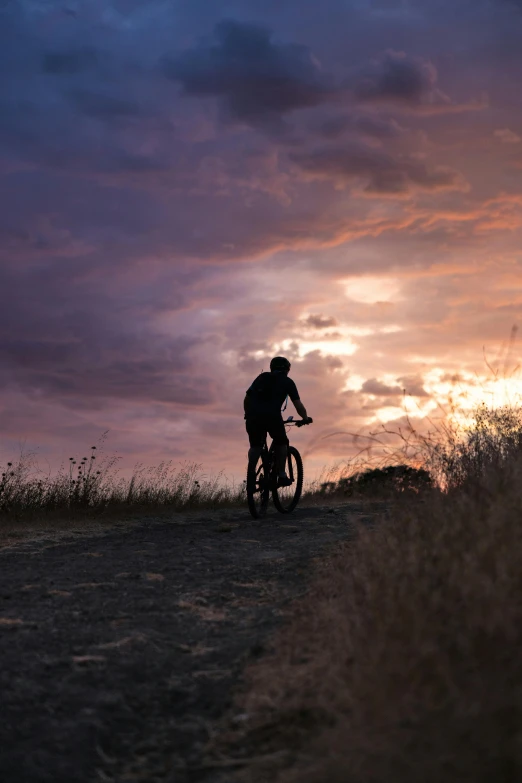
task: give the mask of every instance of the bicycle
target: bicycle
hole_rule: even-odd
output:
[[[246,482],[248,506],[253,519],[265,516],[269,500],[270,490],[276,509],[281,513],[290,513],[295,509],[301,496],[303,484],[303,461],[298,451],[294,446],[289,446],[287,459],[288,475],[292,482],[289,486],[281,487],[276,486],[278,475],[275,454],[275,447],[273,441],[269,449],[266,440],[260,456],[255,460],[251,460],[248,465]],[[284,423],[286,427],[293,426],[300,427],[312,423],[312,419],[295,421],[291,415]]]

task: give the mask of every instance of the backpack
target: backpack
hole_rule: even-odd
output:
[[[250,396],[255,406],[266,412],[271,411],[275,413],[279,410],[284,400],[284,410],[286,409],[285,392],[281,393],[281,382],[282,378],[280,373],[268,372],[262,372],[255,380],[250,388]]]
[[[256,378],[251,387],[250,392],[253,398],[259,401],[268,403],[271,402],[274,396],[274,392],[277,379],[274,373],[270,372],[264,372]]]

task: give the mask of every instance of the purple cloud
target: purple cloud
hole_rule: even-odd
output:
[[[322,123],[318,130],[321,135],[330,140],[335,140],[349,132],[358,134],[364,137],[368,137],[381,140],[392,139],[398,137],[401,133],[401,128],[395,119],[387,118],[382,118],[378,116],[369,115],[347,114],[340,114],[330,118]]]
[[[305,319],[304,324],[315,329],[324,329],[338,325],[337,319],[328,316],[324,316],[320,314],[311,314]]]
[[[108,287],[103,291],[101,270],[92,269],[90,281],[81,261],[66,271],[58,263],[29,273],[3,270],[1,277],[0,339],[0,376],[4,388],[22,388],[28,394],[37,393],[68,406],[99,406],[102,400],[145,401],[197,406],[208,404],[214,398],[213,381],[203,373],[196,371],[191,352],[201,344],[201,338],[184,334],[166,335],[154,330],[150,323],[152,312],[158,313],[167,306],[170,313],[181,304],[172,293],[165,291],[163,305],[159,291],[153,291],[153,301],[147,301],[147,291],[114,299],[114,290]]]
[[[399,384],[392,386],[380,381],[376,378],[371,378],[365,381],[361,388],[361,392],[379,397],[388,397],[401,396],[405,393],[410,396],[414,397],[425,398],[430,396],[424,388],[421,376],[405,376],[397,379]]]
[[[364,393],[380,397],[386,397],[402,395],[404,390],[399,386],[390,386],[381,382],[377,378],[372,378],[365,381],[360,389]]]
[[[359,101],[405,103],[409,105],[417,105],[423,101],[432,99],[435,93],[437,78],[437,72],[432,63],[421,59],[407,56],[404,52],[387,51],[383,58],[364,68],[358,75],[354,88],[355,95]]]
[[[273,41],[271,32],[262,26],[226,20],[217,24],[214,33],[216,43],[209,45],[203,43],[175,57],[164,59],[164,71],[168,77],[180,83],[187,95],[219,98],[229,118],[255,124],[282,118],[286,114],[295,110],[319,106],[332,99],[337,91],[323,73],[307,47],[294,44],[278,44]]]
[[[44,53],[42,63],[44,73],[64,75],[68,76],[78,74],[95,66],[98,62],[99,55],[95,48],[84,46],[77,49],[59,50]]]
[[[397,194],[406,193],[414,188],[429,191],[452,189],[462,187],[462,181],[457,171],[441,167],[429,169],[424,163],[407,156],[393,156],[373,147],[353,142],[338,146],[330,146],[318,147],[308,152],[290,154],[290,158],[305,175],[313,179],[326,180],[341,184],[346,184],[360,178],[366,181],[366,192],[373,194]]]
[[[422,377],[418,375],[409,375],[398,378],[399,383],[401,384],[408,395],[420,398],[426,398],[430,396],[424,387]]]

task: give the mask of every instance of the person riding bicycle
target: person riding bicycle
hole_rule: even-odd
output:
[[[274,357],[270,363],[270,372],[263,372],[254,381],[247,391],[244,400],[244,408],[247,432],[249,437],[250,447],[248,454],[249,461],[259,459],[268,433],[274,441],[276,452],[276,463],[278,474],[278,487],[288,486],[292,483],[286,472],[286,465],[289,442],[283,421],[281,409],[287,398],[290,398],[297,412],[306,423],[311,423],[294,382],[288,376],[291,366],[289,360],[284,357]]]

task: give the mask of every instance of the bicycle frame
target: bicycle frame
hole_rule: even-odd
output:
[[[275,446],[273,440],[269,449],[265,438],[264,448],[267,450],[269,460],[270,472],[274,471],[275,465]],[[300,422],[300,420],[294,420],[292,415],[288,419],[283,422],[286,429],[292,426],[303,426]],[[293,466],[289,453],[287,457],[288,471],[288,475],[293,483],[295,479],[293,472]]]

